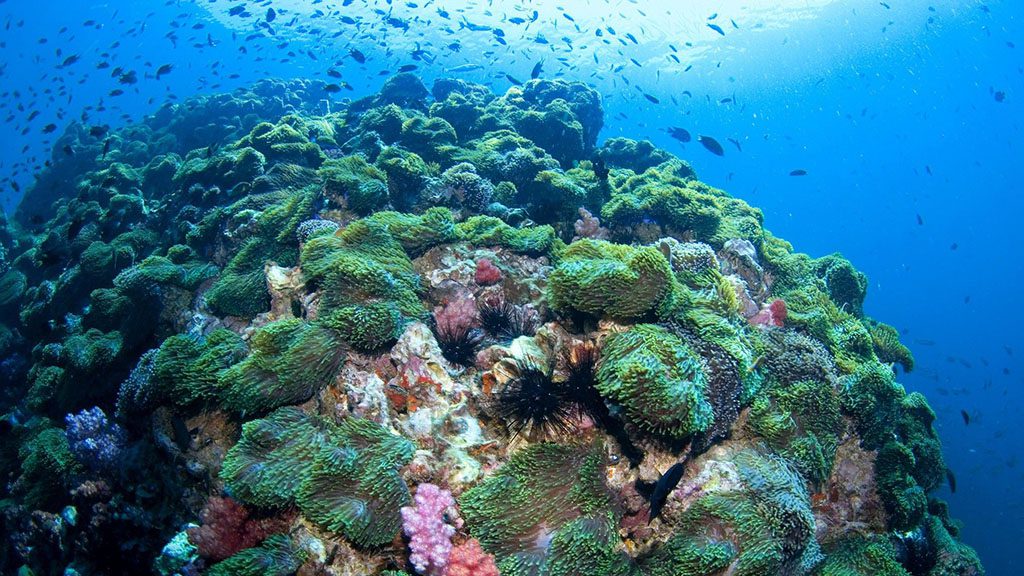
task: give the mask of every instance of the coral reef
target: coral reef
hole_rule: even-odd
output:
[[[483,286],[496,284],[502,280],[502,274],[499,268],[492,263],[490,259],[482,258],[476,261],[476,269],[474,275],[474,281]]]
[[[77,122],[57,141],[77,154],[55,154],[10,220],[0,218],[0,348],[5,386],[0,398],[0,511],[5,543],[0,572],[16,574],[266,574],[643,576],[804,575],[974,576],[985,572],[935,492],[948,474],[926,398],[899,385],[895,365],[909,372],[915,362],[897,329],[865,315],[868,279],[838,253],[814,260],[765,230],[761,211],[700,181],[689,164],[643,140],[599,137],[603,122],[601,95],[582,83],[536,78],[498,94],[464,80],[438,79],[429,91],[415,75],[398,74],[375,93],[322,113],[323,83],[265,81],[245,90],[172,104],[99,140]]]
[[[728,554],[722,566],[729,565],[734,574],[773,574],[806,573],[821,560],[819,545],[814,536],[814,519],[802,481],[783,459],[767,456],[754,451],[744,450],[730,455],[729,459],[734,463],[737,485],[729,488],[702,486],[702,494],[679,516],[678,538],[686,536],[693,547],[680,555],[707,554],[700,548],[710,547],[720,555],[721,549],[714,550],[716,545],[725,544]]]
[[[258,414],[281,406],[301,403],[308,399],[332,379],[344,355],[344,348],[335,334],[330,329],[296,319],[286,319],[267,324],[253,333],[250,342],[251,351],[248,357],[223,371],[218,377],[222,405],[227,409],[246,414]]]

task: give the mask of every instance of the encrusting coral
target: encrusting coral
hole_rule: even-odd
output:
[[[415,76],[400,73],[375,93],[323,115],[319,82],[262,82],[251,89],[167,106],[140,124],[111,131],[108,150],[77,123],[61,138],[79,153],[54,156],[11,220],[0,220],[0,347],[6,386],[0,402],[0,512],[11,552],[0,555],[2,573],[307,574],[629,576],[811,575],[972,576],[985,573],[934,492],[948,476],[926,398],[899,385],[895,365],[909,372],[915,360],[896,329],[864,315],[868,279],[838,253],[814,260],[765,230],[762,212],[698,180],[689,164],[645,141],[598,137],[604,121],[600,94],[582,83],[537,78],[497,96],[480,84],[439,78],[430,91]],[[205,128],[209,116],[231,118],[226,134]]]

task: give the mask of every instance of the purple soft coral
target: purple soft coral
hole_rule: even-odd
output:
[[[117,460],[125,443],[125,435],[123,430],[118,424],[108,422],[106,414],[100,407],[94,407],[75,414],[67,414],[66,419],[66,435],[70,449],[75,459],[94,471],[109,470]]]
[[[415,507],[402,507],[401,512],[404,532],[410,539],[409,547],[411,551],[410,560],[418,573],[427,576],[440,576],[445,573],[452,547],[451,538],[455,533],[457,525],[462,524],[454,508],[455,502],[450,492],[432,484],[422,484],[417,487],[415,498]],[[455,522],[454,526],[448,522]]]

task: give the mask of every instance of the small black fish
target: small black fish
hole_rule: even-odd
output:
[[[536,63],[531,72],[531,79],[537,79],[543,71],[543,60]]]
[[[265,18],[265,21],[269,23],[269,22],[273,22],[276,18],[277,14],[275,10],[271,7],[272,8],[268,8]]]
[[[51,123],[52,124],[48,124],[43,128],[42,132],[45,134],[49,134],[55,132],[57,128],[55,124]]]
[[[969,413],[965,410],[961,410],[961,415],[964,422],[965,426],[970,424],[970,420],[971,418]]]
[[[515,85],[521,85],[524,83],[523,82],[506,73],[505,75],[504,73],[505,78],[511,83]]]
[[[89,135],[98,138],[104,136],[108,132],[109,128],[108,126],[92,126],[89,130]]]
[[[715,24],[707,24],[708,27],[723,36],[725,36],[725,34],[721,27]]]
[[[794,169],[796,170],[792,170],[789,174],[791,176],[803,176],[807,175],[807,171],[803,169]]]
[[[365,63],[366,59],[365,55],[357,49],[354,48],[350,50],[349,55],[356,61],[361,64]]]
[[[104,145],[102,150],[101,159],[105,159],[105,158],[109,151],[111,146],[111,142],[112,140],[113,139],[109,138],[104,141]]]
[[[959,245],[955,242],[951,244],[950,249],[950,250],[954,251],[958,249]]]
[[[957,484],[955,475],[951,469],[947,468],[946,473],[947,480],[951,493],[956,493],[956,488]]]
[[[923,219],[921,215],[920,214],[916,214],[916,217],[918,225],[923,225]]]
[[[407,64],[399,67],[398,71],[401,73],[410,72],[418,69],[418,66],[413,64]]]
[[[731,138],[727,138],[728,141],[735,145],[738,151],[742,153],[742,150],[740,142],[735,139]]]
[[[607,167],[604,160],[600,156],[596,156],[592,161],[593,171],[600,181],[607,181],[610,172]]]
[[[173,69],[173,64],[164,64],[159,67],[156,73],[155,77],[158,81],[163,75],[170,73]]]
[[[1004,102],[1005,100],[1006,95],[1004,91],[995,91],[993,95],[994,98],[996,102]]]
[[[644,93],[644,97],[649,101],[654,104],[660,104],[660,100],[657,98],[649,94]]]
[[[650,504],[649,522],[656,518],[659,514],[668,496],[674,489],[677,485],[682,477],[685,470],[685,465],[681,462],[677,462],[664,473],[657,482],[651,495]]]
[[[173,415],[171,420],[174,442],[180,450],[185,451],[192,445],[192,435],[183,419],[177,415]]]
[[[724,156],[724,150],[719,142],[710,136],[698,135],[698,141],[710,152],[718,156]]]
[[[670,127],[668,130],[670,136],[675,139],[683,143],[689,143],[692,139],[691,135],[686,129],[679,127]]]
[[[341,91],[341,87],[337,84],[328,84],[324,86],[324,90],[329,93],[337,93]]]

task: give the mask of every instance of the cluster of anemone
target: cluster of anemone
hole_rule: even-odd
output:
[[[553,307],[588,314],[626,319],[644,318],[653,314],[664,305],[672,293],[674,278],[668,263],[659,251],[649,246],[634,247],[597,240],[584,239],[573,243],[561,254],[560,262],[549,278],[549,296]]]
[[[399,509],[410,502],[409,489],[397,470],[412,458],[414,446],[406,439],[393,436],[374,422],[362,419],[347,419],[338,425],[305,414],[294,408],[281,408],[265,418],[246,423],[239,443],[228,452],[220,475],[232,495],[244,503],[262,507],[281,508],[296,506],[307,518],[333,532],[340,532],[361,546],[378,546],[392,539],[400,526]]]

